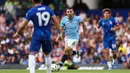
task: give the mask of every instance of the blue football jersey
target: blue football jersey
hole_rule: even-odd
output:
[[[52,9],[47,6],[39,5],[41,6],[37,6],[32,8],[26,13],[26,17],[25,17],[29,22],[31,20],[32,21],[34,25],[34,29],[33,36],[31,37],[35,38],[39,38],[39,36],[43,37],[45,39],[50,39],[51,33],[50,29],[51,27],[50,23],[51,17],[55,15]]]
[[[65,37],[71,39],[79,39],[79,31],[78,33],[79,24],[82,20],[81,19],[79,16],[74,15],[74,16],[71,22],[68,17],[69,16],[65,16],[64,19],[63,17],[60,23],[60,26],[63,27],[65,33]]]
[[[110,29],[114,28],[115,24],[116,26],[115,19],[112,17],[111,16],[108,20],[104,19],[105,18],[100,19],[98,24],[100,28],[101,27],[103,30],[104,34],[104,38],[108,39],[111,38],[115,38],[116,36],[115,32]]]

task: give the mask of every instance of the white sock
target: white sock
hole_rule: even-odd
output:
[[[117,61],[117,59],[113,59],[113,63],[116,63]]]
[[[35,67],[36,63],[35,62],[35,55],[29,55],[29,64],[28,62],[30,73],[35,73]]]
[[[112,68],[112,65],[110,61],[108,62],[107,63],[108,67],[111,68]]]
[[[46,55],[45,58],[45,63],[47,67],[47,73],[51,73],[51,65],[52,63],[50,55]]]

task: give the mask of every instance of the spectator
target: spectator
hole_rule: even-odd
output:
[[[16,15],[16,10],[13,3],[13,0],[8,0],[5,2],[5,6],[4,4],[6,11],[7,9],[7,13],[8,11],[14,18]]]
[[[127,19],[127,26],[130,30],[130,15]]]
[[[0,65],[4,65],[6,63],[5,56],[4,55],[0,55]]]
[[[20,64],[24,65],[28,65],[28,58],[26,54],[20,61]]]
[[[79,15],[83,21],[87,16],[87,14],[82,10],[81,10]]]
[[[126,53],[126,49],[123,45],[123,43],[120,43],[120,45],[118,50],[120,53],[121,51],[124,56]]]
[[[130,61],[130,41],[128,41],[128,45],[126,49],[126,51],[127,63],[129,63]]]
[[[119,12],[117,12],[115,18],[116,22],[121,22],[122,21],[122,17],[120,16]]]

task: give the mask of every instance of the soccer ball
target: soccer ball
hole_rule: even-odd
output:
[[[52,72],[60,71],[59,70],[59,66],[56,64],[52,64],[51,67]]]

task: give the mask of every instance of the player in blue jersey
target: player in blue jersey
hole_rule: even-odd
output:
[[[116,52],[116,36],[115,32],[118,28],[119,30],[119,25],[117,25],[114,18],[112,17],[111,16],[111,10],[109,8],[105,8],[105,10],[104,8],[102,12],[104,17],[105,18],[100,19],[98,25],[97,26],[97,30],[100,31],[99,28],[101,27],[103,31],[104,35],[103,36],[103,44],[105,53],[105,57],[107,61],[107,64],[109,68],[109,71],[112,67],[112,64],[110,60],[110,53],[109,52],[111,48],[113,55],[114,68],[115,67],[117,67],[116,63],[117,64],[116,60],[117,62],[116,57],[117,59]]]
[[[79,33],[78,29],[79,31],[79,26],[80,24],[84,26],[81,27],[85,28],[83,23],[80,17],[75,15],[74,14],[74,10],[71,8],[67,8],[66,11],[67,16],[63,17],[61,20],[60,24],[62,28],[60,28],[64,31],[65,37],[65,42],[64,55],[63,55],[61,60],[59,64],[58,65],[57,69],[55,70],[59,70],[62,66],[67,58],[68,57],[69,57],[76,54],[79,56],[81,53],[81,51],[77,51],[76,52],[75,47],[78,43],[79,39]],[[60,37],[57,38],[57,39],[58,40]]]
[[[46,66],[47,66],[47,73],[51,73],[51,58],[50,53],[52,49],[51,44],[51,34],[50,27],[51,29],[50,20],[52,19],[54,21],[57,28],[60,34],[61,32],[61,31],[59,23],[52,9],[47,6],[41,5],[41,1],[43,0],[32,0],[32,1],[35,5],[35,7],[31,8],[27,13],[25,19],[26,20],[22,20],[24,21],[20,24],[21,26],[18,30],[14,36],[15,37],[16,37],[21,34],[22,34],[22,32],[23,30],[30,20],[33,22],[34,26],[34,31],[32,37],[30,48],[29,59],[29,65],[28,63],[29,67],[30,73],[35,73],[35,64],[36,66],[35,59],[35,55],[39,50],[42,45],[42,49],[44,53]]]

